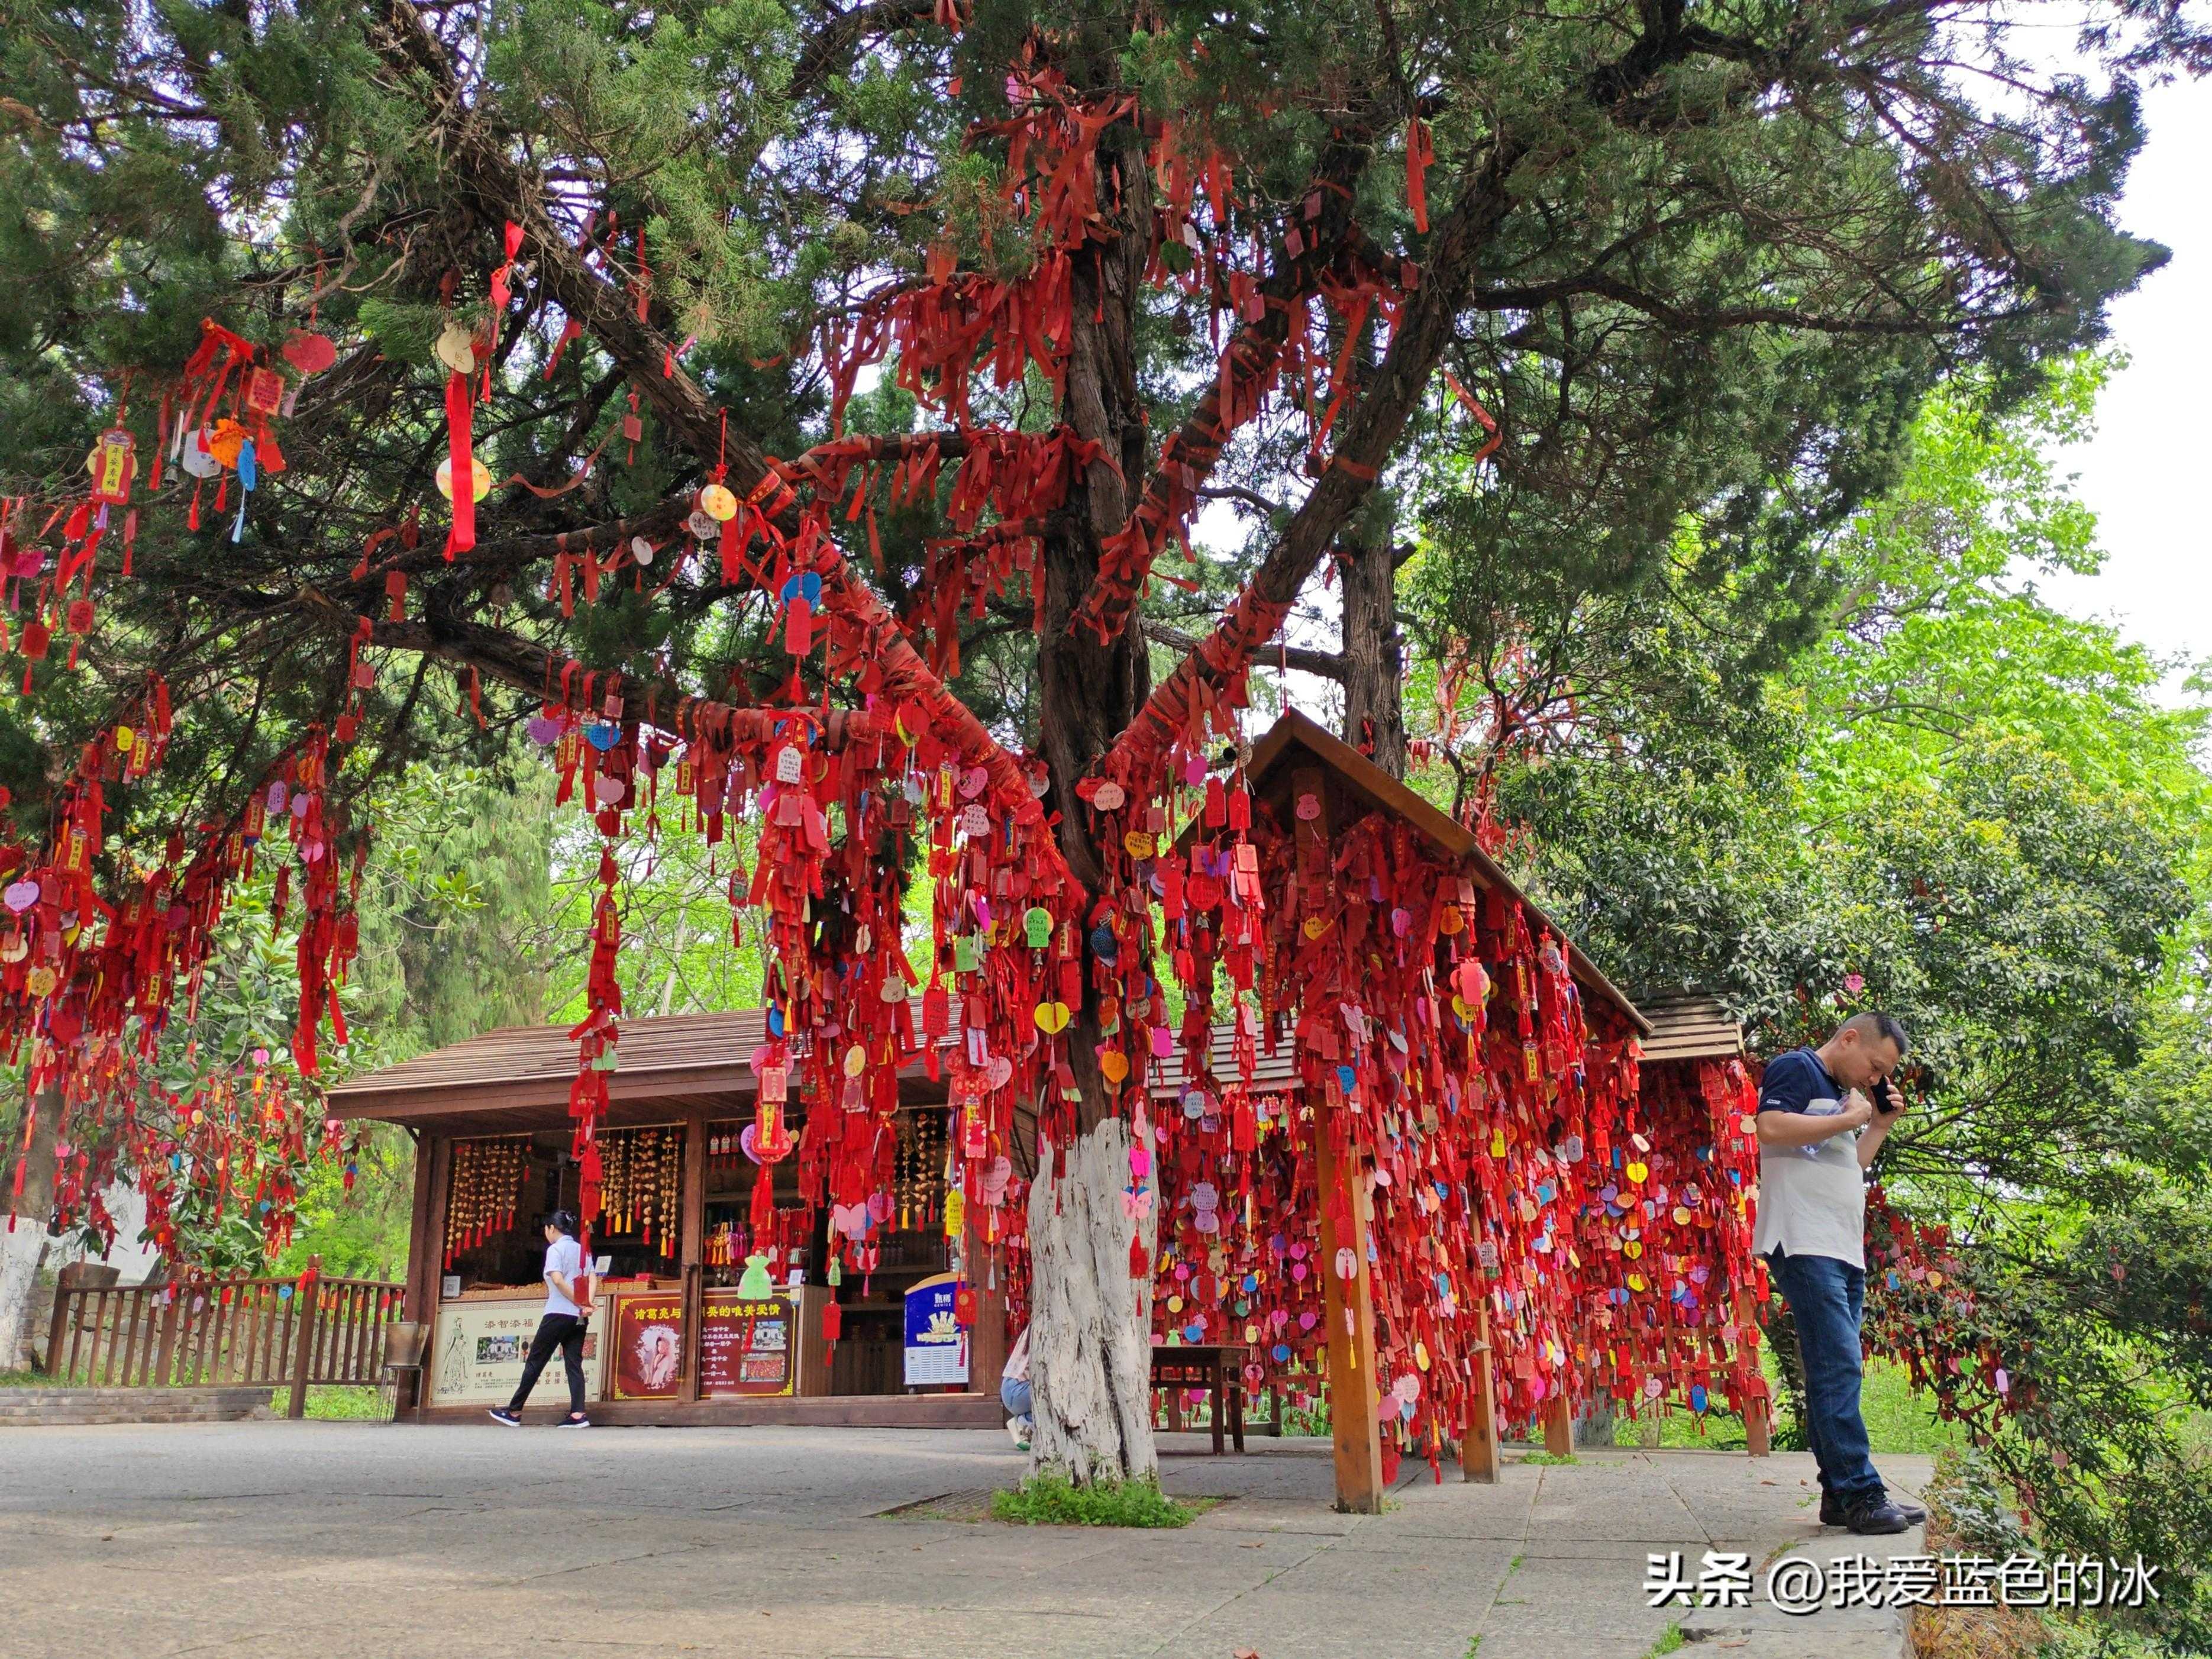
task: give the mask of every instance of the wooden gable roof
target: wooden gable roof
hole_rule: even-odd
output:
[[[1305,763],[1321,766],[1329,774],[1334,786],[1359,804],[1399,817],[1449,860],[1456,862],[1479,887],[1500,889],[1520,902],[1540,923],[1565,942],[1571,966],[1577,981],[1615,1006],[1639,1034],[1648,1035],[1652,1028],[1643,1012],[1516,884],[1481,848],[1474,833],[1303,713],[1290,708],[1255,745],[1247,773],[1255,794],[1273,800],[1288,799],[1293,772]]]
[[[1715,997],[1692,989],[1679,989],[1645,996],[1639,1005],[1651,1023],[1651,1031],[1641,1042],[1643,1061],[1646,1064],[1703,1059],[1739,1059],[1746,1053],[1742,1028]]]

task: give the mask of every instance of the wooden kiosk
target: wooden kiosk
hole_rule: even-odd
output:
[[[1006,1353],[1004,1292],[979,1285],[975,1318],[948,1354],[933,1347],[910,1358],[907,1292],[955,1283],[969,1241],[945,1229],[944,1086],[914,1063],[899,1081],[896,1212],[880,1226],[875,1267],[825,1283],[827,1213],[800,1210],[791,1161],[772,1166],[779,1214],[768,1266],[774,1296],[740,1295],[745,1264],[732,1247],[748,1212],[758,1171],[740,1145],[755,1106],[750,1055],[764,1039],[763,1014],[743,1012],[626,1021],[601,1133],[604,1213],[592,1230],[591,1254],[607,1263],[585,1356],[594,1419],[631,1425],[792,1424],[996,1428],[1004,1419],[996,1390]],[[546,1025],[497,1030],[342,1085],[328,1098],[334,1116],[398,1123],[417,1144],[405,1316],[430,1328],[418,1398],[402,1397],[401,1413],[418,1420],[474,1420],[512,1392],[542,1308],[543,1214],[578,1200],[568,1101],[577,1061],[564,1028]],[[564,1394],[557,1364],[532,1401],[553,1406]],[[824,1340],[823,1309],[836,1301],[842,1327],[834,1347]]]
[[[1485,851],[1475,834],[1346,744],[1295,709],[1287,710],[1253,748],[1246,769],[1250,788],[1281,823],[1295,823],[1293,850],[1299,872],[1326,867],[1332,854],[1332,830],[1376,812],[1403,826],[1437,866],[1467,880],[1476,891],[1502,893],[1561,939],[1570,974],[1595,1013],[1626,1042],[1650,1036],[1651,1026],[1635,1004],[1593,963]],[[1376,1308],[1392,1291],[1388,1265],[1370,1266],[1376,1218],[1372,1193],[1337,1168],[1325,1140],[1317,1145],[1318,1187],[1324,1193],[1341,1192],[1349,1234],[1340,1238],[1330,1204],[1320,1207],[1320,1258],[1333,1261],[1347,1247],[1357,1267],[1348,1277],[1323,1273],[1328,1376],[1369,1378],[1376,1375]],[[1382,1428],[1376,1390],[1364,1385],[1331,1391],[1330,1402],[1338,1509],[1350,1512],[1379,1513],[1384,1495]],[[1471,1351],[1468,1412],[1456,1433],[1465,1480],[1492,1483],[1499,1477],[1501,1435],[1490,1315],[1486,1304],[1477,1308],[1478,1332]],[[1249,1088],[1256,1096],[1303,1091],[1287,1048],[1261,1057]],[[1567,1395],[1561,1393],[1544,1424],[1549,1443],[1564,1450]],[[1215,1034],[1213,1071],[1230,1071],[1224,1032]],[[1180,1091],[1180,1062],[1170,1060],[1166,1093]],[[1302,800],[1314,810],[1293,811]]]

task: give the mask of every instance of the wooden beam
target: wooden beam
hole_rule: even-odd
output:
[[[1466,1422],[1462,1427],[1460,1455],[1464,1481],[1496,1485],[1501,1478],[1502,1459],[1497,1423],[1495,1375],[1489,1339],[1489,1316],[1486,1297],[1478,1315],[1478,1340],[1470,1356],[1472,1369]]]
[[[430,1350],[430,1328],[434,1323],[439,1265],[437,1239],[429,1231],[436,1136],[422,1135],[415,1140],[413,1193],[404,1298],[404,1318],[425,1326],[423,1352],[426,1361]],[[410,1414],[422,1404],[422,1369],[400,1373],[395,1386],[394,1417]]]
[[[1744,1413],[1747,1434],[1747,1455],[1761,1459],[1771,1454],[1771,1401],[1764,1392],[1756,1398],[1747,1401]],[[1759,1329],[1748,1288],[1740,1285],[1736,1289],[1734,1305],[1739,1332],[1737,1347],[1740,1353],[1746,1345],[1747,1333],[1754,1341]]]
[[[1346,1513],[1380,1514],[1383,1498],[1371,1279],[1364,1246],[1369,1230],[1367,1197],[1354,1170],[1340,1169],[1325,1121],[1317,1114],[1315,1126],[1321,1208],[1322,1267],[1325,1284],[1325,1314],[1328,1332],[1328,1370],[1338,1510]],[[1346,1191],[1352,1220],[1351,1237],[1339,1239],[1332,1217],[1340,1182]],[[1338,1249],[1350,1249],[1356,1261],[1354,1275],[1347,1280],[1336,1271]]]
[[[1008,1309],[1004,1267],[978,1237],[975,1224],[981,1206],[965,1206],[961,1268],[967,1282],[975,1292],[976,1316],[969,1335],[969,1389],[997,1397],[1011,1346],[1007,1323]]]
[[[684,1327],[678,1397],[688,1402],[702,1399],[701,1347],[703,1338],[703,1247],[707,1146],[706,1117],[702,1109],[687,1114],[683,1155],[679,1246],[683,1277]]]
[[[1574,1450],[1570,1394],[1563,1382],[1546,1401],[1542,1422],[1545,1451],[1553,1457],[1571,1456]]]
[[[1328,1346],[1328,1366],[1338,1510],[1351,1513],[1380,1513],[1383,1497],[1370,1273],[1367,1258],[1368,1196],[1358,1168],[1340,1169],[1327,1100],[1311,1101]],[[1316,765],[1298,768],[1291,776],[1294,804],[1310,797],[1317,811],[1293,813],[1296,887],[1291,902],[1297,912],[1325,911],[1331,866],[1329,775]],[[1336,1271],[1339,1249],[1349,1250],[1355,1267],[1349,1279]],[[1340,1200],[1350,1222],[1349,1237],[1339,1237],[1335,1218]]]
[[[435,1337],[435,1324],[443,1269],[443,1249],[451,1191],[453,1143],[451,1136],[425,1136],[430,1152],[428,1202],[423,1218],[422,1322],[429,1328],[425,1350],[424,1379]],[[419,1422],[428,1404],[427,1382],[418,1391],[414,1416]]]

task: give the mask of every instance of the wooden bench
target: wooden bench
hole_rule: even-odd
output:
[[[1224,1454],[1224,1430],[1240,1454],[1244,1451],[1243,1395],[1243,1371],[1248,1352],[1242,1345],[1155,1345],[1151,1352],[1151,1386],[1156,1389],[1203,1389],[1209,1395],[1212,1407],[1212,1455]],[[1170,1397],[1170,1425],[1180,1427],[1180,1402]]]

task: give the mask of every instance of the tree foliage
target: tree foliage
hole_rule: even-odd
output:
[[[1696,621],[1731,638],[1704,677],[1729,695],[1813,633],[1829,592],[1822,540],[1891,481],[1916,402],[1939,378],[1972,371],[2000,410],[2036,389],[2044,362],[2098,339],[2105,307],[2163,256],[2115,227],[2112,204],[2138,142],[2136,77],[2203,55],[2203,34],[2156,0],[2118,0],[2087,18],[2092,78],[2039,74],[2013,60],[2008,7],[1626,0],[1545,13],[1490,1],[1027,4],[542,3],[23,7],[0,11],[0,474],[26,548],[51,534],[40,509],[78,491],[90,435],[123,422],[145,456],[214,410],[177,407],[179,369],[201,345],[270,353],[319,331],[333,357],[258,439],[257,483],[147,484],[128,579],[104,562],[87,635],[0,704],[15,831],[35,842],[78,749],[161,673],[182,710],[158,788],[117,792],[105,842],[123,850],[227,822],[273,757],[319,726],[349,736],[328,817],[423,761],[498,758],[533,701],[574,704],[580,667],[637,748],[686,695],[753,708],[917,708],[1024,823],[1036,813],[1010,746],[1036,752],[1055,859],[1114,915],[1151,913],[1079,789],[1108,775],[1141,802],[1170,793],[1168,757],[1244,702],[1246,667],[1317,568],[1347,541],[1389,544],[1401,503],[1433,527],[1443,620],[1480,663],[1505,639],[1523,653],[1596,599],[1647,605],[1672,588],[1717,598]],[[1219,583],[1229,614],[1158,679],[1134,612],[1158,560],[1186,535],[1199,489],[1230,483],[1279,507]],[[787,649],[787,594],[685,534],[702,485],[726,479],[864,651],[835,666]],[[1092,1059],[1108,1031],[1158,1002],[1138,948],[1095,954],[1078,939],[1068,1099],[1086,1135],[1116,1112]],[[787,986],[860,959],[830,903],[787,929]],[[466,476],[474,442],[492,479],[478,533],[441,544],[439,461]],[[1478,489],[1431,489],[1440,457],[1481,444],[1503,428]],[[64,599],[21,574],[18,608]],[[1047,1385],[1039,1443],[1060,1444]],[[1654,624],[1648,665],[1680,649]]]
[[[1956,382],[1923,405],[1895,485],[1850,520],[1831,547],[1828,618],[1815,641],[1723,696],[1732,641],[1696,628],[1698,599],[1586,599],[1554,661],[1600,658],[1626,608],[1638,613],[1629,635],[1694,666],[1656,691],[1600,670],[1590,697],[1508,730],[1505,747],[1461,764],[1493,767],[1498,812],[1527,830],[1516,842],[1570,927],[1639,986],[1707,986],[1747,1017],[1761,1054],[1822,1038],[1848,1012],[1878,1006],[1903,1018],[1915,1042],[1905,1073],[1914,1104],[1876,1166],[1893,1201],[1948,1232],[1933,1280],[1900,1279],[1877,1240],[1871,1315],[1880,1346],[1911,1358],[1930,1397],[1994,1436],[1990,1455],[2034,1496],[2034,1519],[2049,1547],[2131,1553],[2169,1565],[2177,1582],[2160,1616],[2185,1640],[2203,1640],[2207,1612],[2193,1571],[2212,1534],[2203,1425],[2212,1402],[2204,1267],[2212,1219],[2202,1200],[2211,1032],[2202,938],[2208,780],[2201,768],[2203,711],[2160,691],[2161,665],[2106,627],[2056,611],[2034,590],[2039,571],[2097,568],[2094,522],[2054,466],[2053,448],[2084,432],[2105,366],[2091,359],[2054,366],[2037,398],[2000,412],[1978,381]],[[1932,1259],[1909,1238],[1898,1265]]]

